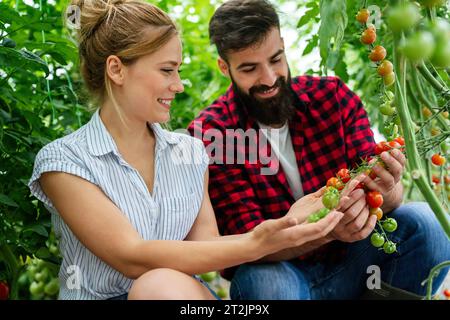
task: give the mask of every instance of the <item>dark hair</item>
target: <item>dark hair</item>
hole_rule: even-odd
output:
[[[271,29],[275,27],[280,29],[279,17],[275,9],[270,2],[263,0],[230,0],[221,5],[216,11],[210,21],[209,26],[209,33],[211,44],[215,44],[219,54],[222,59],[227,60],[226,56],[229,51],[237,51],[259,43],[263,41]]]

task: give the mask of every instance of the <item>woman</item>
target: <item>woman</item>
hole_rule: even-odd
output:
[[[60,299],[215,299],[212,290],[195,275],[257,260],[266,255],[322,237],[331,231],[341,218],[343,213],[335,211],[316,224],[300,224],[320,203],[320,192],[301,199],[285,218],[263,222],[248,234],[220,237],[208,193],[208,157],[201,141],[188,136],[164,131],[158,123],[168,122],[171,102],[183,89],[178,72],[182,59],[181,43],[175,25],[165,13],[153,5],[136,1],[113,0],[78,1],[71,2],[81,8],[81,27],[79,31],[79,47],[82,73],[87,87],[97,100],[100,107],[88,123],[73,133],[46,145],[37,155],[33,174],[29,184],[31,191],[51,212],[55,232],[60,239],[60,250],[63,257],[60,273]],[[172,153],[191,149],[196,157],[191,163],[177,163]],[[308,208],[301,212],[303,205]]]

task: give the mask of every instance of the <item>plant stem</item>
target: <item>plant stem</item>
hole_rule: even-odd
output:
[[[445,86],[440,83],[431,73],[428,69],[423,61],[422,62],[418,64],[417,69],[421,74],[428,82],[435,89],[439,92],[443,94],[443,95],[450,96],[450,90]]]
[[[408,108],[406,100],[406,85],[405,81],[406,73],[406,61],[402,54],[397,51],[402,35],[394,35],[394,51],[393,49],[394,64],[398,79],[395,83],[396,94],[395,95],[397,112],[400,117],[404,135],[407,157],[413,175],[413,179],[419,188],[419,189],[435,214],[444,231],[450,240],[450,223],[447,219],[447,214],[435,194],[426,180],[418,154],[415,136],[413,129],[411,125],[412,121]]]
[[[427,300],[431,300],[433,278],[439,274],[440,269],[441,269],[447,266],[450,266],[450,261],[445,261],[432,268],[426,281],[427,281],[427,291],[426,298]]]

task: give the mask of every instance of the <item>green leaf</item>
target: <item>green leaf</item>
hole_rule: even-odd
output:
[[[44,60],[43,60],[37,55],[25,49],[18,50],[16,49],[4,47],[0,46],[0,65],[4,63],[10,66],[25,67],[25,66],[30,67],[34,67],[38,70],[43,70],[48,76],[49,72],[48,66]]]
[[[336,52],[340,49],[348,21],[346,10],[346,0],[320,0],[320,15],[321,23],[319,29],[319,33],[320,53],[322,60],[322,65],[328,66],[328,57],[332,51]]]
[[[316,35],[314,35],[308,42],[308,43],[304,50],[302,54],[302,56],[304,56],[312,52],[313,49],[317,46],[319,37]]]
[[[48,259],[51,255],[51,254],[48,249],[49,248],[43,247],[41,247],[35,254],[37,258],[42,259]]]
[[[319,14],[319,8],[316,6],[315,6],[304,14],[299,20],[297,26],[297,28],[299,28],[311,21],[314,18]]]
[[[0,194],[0,203],[10,206],[14,207],[18,207],[18,204],[10,198],[7,196],[3,194]]]
[[[44,237],[48,237],[48,233],[44,226],[41,224],[35,224],[37,225],[33,225],[23,230],[23,233],[29,232],[33,232],[38,234]]]
[[[4,23],[13,24],[11,23],[16,22],[18,24],[23,24],[25,23],[22,17],[14,10],[7,5],[3,3],[0,3],[0,21]]]

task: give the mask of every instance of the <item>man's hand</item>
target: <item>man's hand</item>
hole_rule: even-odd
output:
[[[388,212],[397,207],[401,204],[403,196],[403,189],[401,185],[401,179],[406,163],[406,158],[400,150],[394,149],[389,152],[383,152],[380,156],[383,161],[386,165],[386,169],[377,164],[371,169],[376,173],[377,177],[374,180],[368,177],[364,180],[365,185],[371,190],[378,191],[383,195],[384,203],[382,207],[384,212]],[[376,159],[372,159],[369,163],[373,163]]]
[[[369,208],[366,202],[365,194],[363,189],[355,189],[356,186],[368,178],[364,175],[359,175],[359,176],[350,181],[342,192],[340,203],[337,210],[343,212],[344,216],[335,228],[330,234],[331,240],[339,240],[345,242],[354,242],[364,239],[370,235],[376,224],[377,219],[375,215],[369,215]]]

